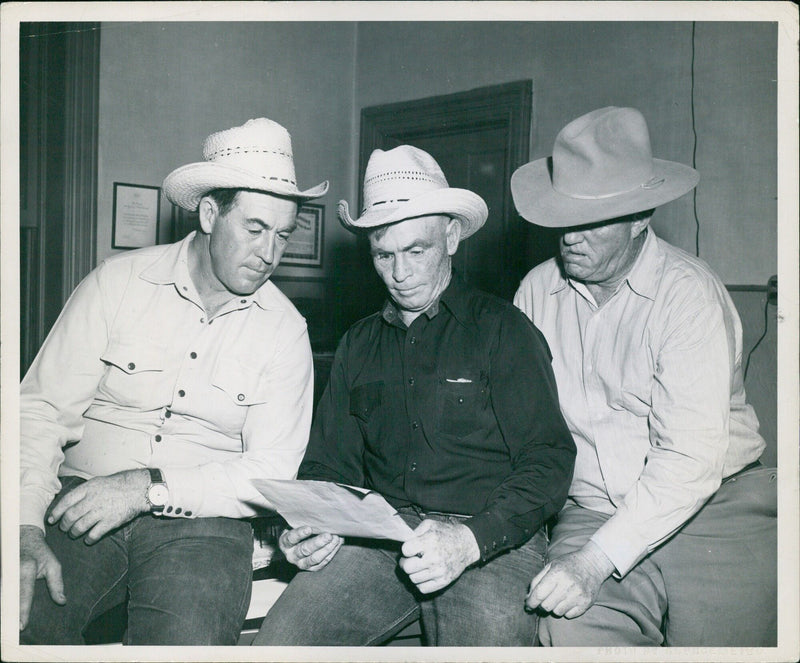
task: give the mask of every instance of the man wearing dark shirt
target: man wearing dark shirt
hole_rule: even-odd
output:
[[[370,645],[383,643],[413,619],[421,618],[427,644],[451,646],[531,646],[537,638],[537,617],[524,610],[526,582],[543,567],[545,540],[542,524],[562,507],[573,468],[575,446],[560,413],[548,346],[539,331],[509,303],[471,288],[450,269],[459,242],[481,228],[489,213],[483,200],[471,191],[450,188],[435,159],[410,145],[387,151],[375,150],[364,174],[365,213],[353,221],[343,200],[340,204],[339,217],[347,229],[368,234],[373,262],[390,294],[381,311],[356,323],[340,341],[328,386],[322,398],[298,478],[332,481],[365,487],[381,493],[414,530],[414,537],[402,544],[350,539],[301,527],[282,534],[280,548],[300,570],[266,618],[254,645]]]

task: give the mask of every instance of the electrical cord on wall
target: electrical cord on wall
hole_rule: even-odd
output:
[[[768,331],[769,311],[770,297],[767,295],[764,307],[764,327],[763,332],[749,352],[747,358],[743,374],[743,381],[746,380],[751,358],[753,353],[763,340],[765,338]]]
[[[778,297],[777,291],[778,287],[778,279],[777,275],[773,275],[768,281],[766,293],[766,299],[764,307],[764,328],[761,335],[751,349],[748,354],[743,374],[743,380],[746,380],[751,358],[753,353],[763,340],[768,332],[769,312],[769,308],[770,304],[776,305]]]
[[[696,171],[697,138],[694,93],[695,85],[695,46],[696,42],[695,37],[696,22],[693,20],[691,35],[691,62],[690,79],[691,83],[690,90],[690,102],[691,116],[693,139],[692,166]],[[693,190],[693,209],[696,227],[695,238],[695,244],[696,256],[700,257],[700,224],[697,209],[697,186]]]

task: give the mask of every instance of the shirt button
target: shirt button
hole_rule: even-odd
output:
[[[193,359],[197,358],[197,353],[195,352],[191,352],[190,355],[191,358]]]
[[[242,401],[245,399],[245,395],[241,393],[237,395],[237,400],[241,402]]]
[[[416,462],[412,462],[410,466],[410,470],[413,472],[416,471],[417,465],[417,463]]]
[[[240,302],[242,304],[246,304],[247,302],[247,300],[245,299],[241,299]]]
[[[155,439],[156,442],[160,442],[162,440],[162,436],[160,435],[156,435],[154,439]]]
[[[416,343],[416,337],[412,336],[410,340],[411,345]]]
[[[415,380],[412,376],[412,378],[409,378],[408,382],[412,387],[415,383]]]
[[[418,429],[419,427],[419,425],[417,421],[413,421],[411,425],[414,430]]]
[[[184,390],[180,390],[179,389],[178,394],[180,397],[184,397],[185,396],[185,392]]]
[[[464,400],[463,397],[459,397],[458,399],[458,403],[461,404],[463,404]]]
[[[135,368],[135,363],[131,362],[130,361],[127,366],[129,370],[134,370]]]
[[[205,322],[205,318],[203,317],[200,318],[200,323],[204,323]]]
[[[170,412],[172,411],[168,410],[165,412],[165,416],[166,418],[170,418],[172,413]]]

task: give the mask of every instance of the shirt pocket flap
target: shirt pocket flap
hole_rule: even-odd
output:
[[[115,367],[130,375],[144,372],[164,370],[165,354],[163,346],[154,343],[152,339],[140,338],[125,338],[111,341],[105,351],[101,356],[102,361]]]
[[[226,393],[233,403],[244,406],[259,404],[267,401],[266,389],[262,381],[262,373],[238,362],[229,362],[221,362],[216,368],[212,380],[212,384]]]
[[[353,388],[350,392],[350,414],[368,422],[371,415],[381,404],[384,384],[381,382],[373,382],[360,385]]]

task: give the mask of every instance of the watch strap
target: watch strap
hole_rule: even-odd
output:
[[[151,483],[165,483],[161,470],[157,468],[147,468],[150,474]]]
[[[150,499],[150,492],[154,485],[161,485],[166,487],[166,483],[163,477],[161,470],[157,468],[147,468],[150,475],[150,484],[145,494],[146,500],[150,508],[150,513],[161,513],[164,511],[165,505],[161,504],[154,504]]]

